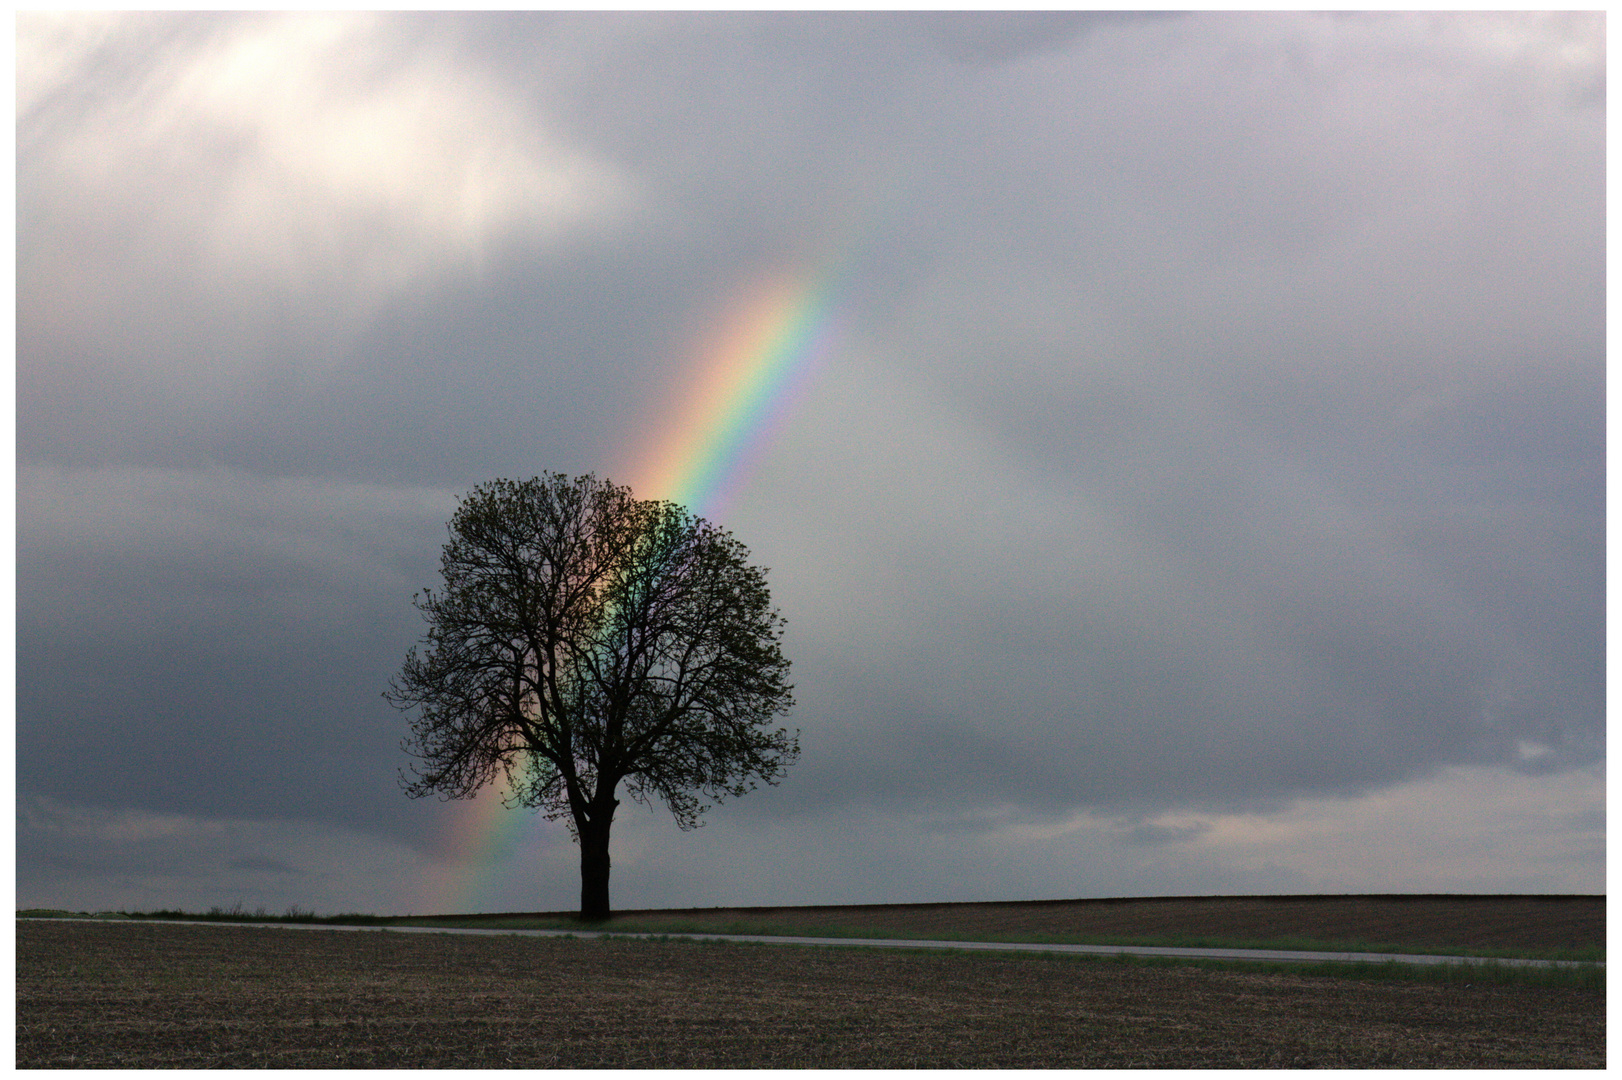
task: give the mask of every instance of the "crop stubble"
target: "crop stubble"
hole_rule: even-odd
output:
[[[1577,989],[1389,983],[1046,957],[635,942],[55,921],[17,923],[17,1064],[21,1067],[788,1067],[1604,1067],[1604,995]]]

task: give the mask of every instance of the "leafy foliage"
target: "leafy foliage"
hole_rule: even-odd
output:
[[[413,648],[385,697],[401,710],[419,710],[403,749],[420,760],[402,780],[409,795],[461,798],[503,775],[512,801],[567,820],[577,837],[611,820],[618,783],[643,804],[657,796],[684,830],[696,827],[707,805],[778,781],[798,755],[797,734],[769,725],[793,705],[787,662],[780,648],[784,621],[771,603],[764,570],[749,565],[747,549],[730,534],[671,502],[635,500],[629,490],[595,478],[551,474],[525,481],[496,480],[468,493],[452,519],[441,562],[443,586],[413,598],[429,625],[421,650]]]

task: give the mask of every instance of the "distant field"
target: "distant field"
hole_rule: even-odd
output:
[[[855,1068],[1604,1067],[1605,997],[1602,986],[1393,981],[1049,956],[772,947],[651,941],[468,937],[377,932],[55,920],[17,922],[15,1061],[20,1068],[328,1067]]]
[[[662,932],[695,931],[824,936],[885,937],[1166,945],[1307,948],[1353,951],[1470,953],[1601,960],[1605,943],[1605,898],[1601,896],[1525,896],[1391,895],[1108,899],[1001,903],[723,908],[616,912],[607,929]],[[565,927],[577,925],[571,912],[551,912],[434,918],[411,922],[501,927]]]

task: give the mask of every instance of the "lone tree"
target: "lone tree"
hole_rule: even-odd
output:
[[[508,784],[507,805],[539,808],[550,820],[565,817],[581,852],[581,918],[602,919],[609,915],[609,840],[619,785],[644,806],[658,795],[684,831],[699,826],[703,797],[717,801],[755,789],[757,780],[775,785],[799,754],[797,733],[769,726],[792,706],[789,665],[780,648],[784,620],[771,604],[763,570],[747,564],[748,550],[727,532],[671,502],[636,500],[629,489],[594,478],[551,474],[521,482],[499,480],[477,487],[463,499],[451,522],[441,561],[443,587],[412,598],[429,626],[420,651],[413,647],[385,696],[397,709],[420,710],[402,747],[419,760],[401,780],[410,797],[465,798],[501,774]]]

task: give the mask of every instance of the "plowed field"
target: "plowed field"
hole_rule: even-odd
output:
[[[1385,982],[1046,957],[771,947],[620,940],[598,941],[58,920],[17,923],[16,1063],[23,1068],[384,1067],[760,1068],[1147,1067],[1604,1067],[1604,993],[1573,988]]]

